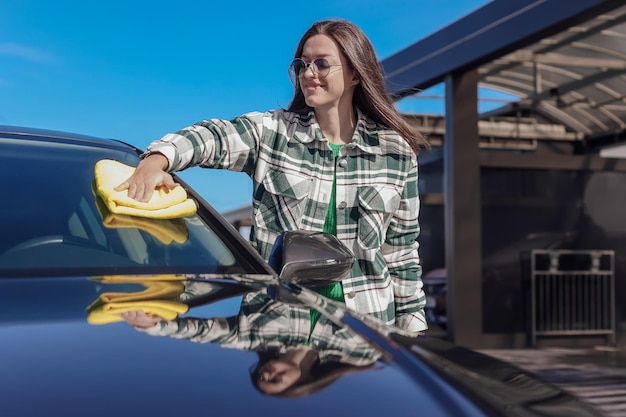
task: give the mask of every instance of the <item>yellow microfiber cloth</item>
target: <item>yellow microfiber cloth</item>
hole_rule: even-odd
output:
[[[103,303],[120,303],[140,301],[161,300],[165,299],[167,300],[176,298],[184,291],[184,287],[182,283],[178,282],[150,282],[148,283],[142,283],[146,288],[144,291],[132,293],[122,292],[109,292],[103,293],[99,296],[98,300]]]
[[[113,229],[134,228],[142,230],[148,233],[167,246],[173,242],[184,244],[188,238],[188,230],[183,219],[179,218],[169,219],[156,219],[144,218],[122,214],[112,214],[100,196],[96,196],[96,206],[102,218],[103,224],[106,228]]]
[[[127,180],[134,172],[135,168],[115,160],[103,159],[97,162],[94,168],[96,192],[102,199],[110,211],[115,214],[123,214],[158,219],[168,219],[184,217],[194,214],[197,209],[195,202],[187,197],[186,192],[180,185],[171,190],[166,187],[158,187],[148,202],[141,202],[129,197],[127,190],[121,191],[115,191],[115,187]]]
[[[184,281],[188,278],[184,275],[168,274],[158,274],[156,275],[112,275],[94,276],[90,279],[104,283],[131,283],[144,284],[152,282],[175,281]]]
[[[189,308],[186,304],[174,301],[184,290],[184,285],[180,282],[176,282],[181,278],[178,276],[154,276],[147,279],[143,277],[125,276],[110,280],[95,279],[102,282],[117,283],[139,283],[146,288],[140,292],[109,292],[103,293],[91,304],[85,309],[88,313],[87,322],[95,325],[112,323],[122,321],[121,313],[136,310],[142,310],[145,314],[156,315],[167,320],[172,320],[180,314],[186,313]],[[158,280],[163,277],[167,277],[168,280]]]
[[[106,303],[89,306],[92,308],[88,311],[87,322],[93,325],[98,325],[119,322],[124,320],[119,314],[130,311],[141,310],[146,314],[158,316],[166,320],[173,320],[180,314],[186,313],[189,308],[187,305],[178,302],[165,300],[149,300],[147,301],[123,302]]]

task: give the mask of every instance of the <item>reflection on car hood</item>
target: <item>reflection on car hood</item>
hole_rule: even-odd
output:
[[[374,320],[349,313],[341,305],[298,286],[285,283],[270,275],[153,275],[111,276],[72,278],[0,279],[0,353],[4,359],[0,414],[8,416],[38,416],[44,413],[67,416],[100,415],[287,415],[310,416],[350,414],[362,416],[385,415],[461,416],[466,415],[557,415],[580,416],[595,415],[593,411],[566,394],[520,370],[440,340],[402,337]],[[287,377],[271,375],[278,360],[288,364],[298,363],[296,383],[283,390]],[[323,313],[315,325],[311,327],[311,307]],[[139,317],[149,318],[147,326],[131,321]],[[269,392],[280,385],[280,392]]]

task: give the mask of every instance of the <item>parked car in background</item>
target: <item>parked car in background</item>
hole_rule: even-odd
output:
[[[373,416],[593,416],[601,414],[577,398],[523,370],[440,339],[404,335],[370,317],[364,317],[311,291],[309,287],[340,277],[352,264],[351,254],[334,237],[322,233],[290,232],[277,242],[270,266],[202,197],[175,176],[197,206],[196,214],[170,219],[153,219],[110,213],[94,191],[94,164],[105,158],[136,166],[141,151],[123,142],[59,132],[0,126],[0,186],[4,193],[0,211],[0,351],[2,357],[0,411],[3,416],[171,416],[213,415],[330,416],[344,415]],[[321,314],[311,333],[311,319]]]
[[[447,286],[447,272],[445,268],[438,268],[430,271],[422,276],[423,286],[426,296],[426,301],[425,312],[428,323],[432,325],[438,325],[445,328],[447,324],[446,302]]]

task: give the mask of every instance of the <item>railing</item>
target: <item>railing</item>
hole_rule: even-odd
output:
[[[606,335],[609,345],[615,345],[615,299],[614,252],[609,250],[533,250],[531,254],[531,321],[530,342],[532,346],[536,347],[537,337],[546,336]]]

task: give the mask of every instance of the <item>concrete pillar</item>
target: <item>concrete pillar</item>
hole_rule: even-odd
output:
[[[478,73],[476,69],[467,72],[448,75],[445,80],[446,100],[444,151],[444,196],[446,265],[448,276],[447,305],[448,325],[448,338],[456,343],[468,347],[481,347],[483,337],[482,298],[481,206],[481,195],[478,117]]]

